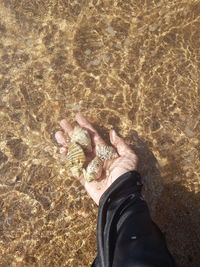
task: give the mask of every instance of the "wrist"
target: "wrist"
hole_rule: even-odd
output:
[[[141,180],[140,174],[135,170],[133,170],[124,173],[117,178],[107,189],[101,196],[99,201],[99,205],[103,205],[106,201],[113,199],[113,200],[118,198],[123,194],[125,194],[125,192],[134,192],[136,191],[141,192],[142,185]]]

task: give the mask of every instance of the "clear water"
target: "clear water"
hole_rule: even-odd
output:
[[[200,55],[200,1],[170,1],[160,0],[148,1],[54,0],[0,0],[0,39],[0,119],[1,123],[0,144],[0,229],[1,233],[0,266],[89,266],[95,255],[96,244],[95,233],[97,208],[88,197],[78,182],[70,178],[64,164],[59,157],[54,135],[55,131],[59,129],[58,122],[61,118],[69,118],[72,122],[77,111],[82,111],[100,131],[104,137],[108,138],[105,131],[113,127],[135,148],[141,159],[140,169],[146,186],[145,194],[156,221],[165,233],[170,248],[180,266],[197,266],[200,240],[199,221],[199,187],[199,138],[200,128],[199,117],[200,103],[199,99]]]

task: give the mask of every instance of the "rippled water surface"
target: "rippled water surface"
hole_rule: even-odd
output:
[[[54,134],[59,127],[58,121],[65,117],[73,121],[77,111],[82,111],[107,139],[106,131],[113,127],[134,147],[141,160],[140,170],[143,176],[146,186],[145,192],[156,221],[166,235],[169,247],[180,266],[199,266],[200,236],[199,222],[200,214],[199,142],[200,124],[200,83],[200,2],[193,0],[148,0],[144,1],[60,0],[0,0],[0,119],[1,123],[0,146],[0,266],[75,266],[85,267],[90,265],[96,253],[95,234],[97,209],[78,182],[71,178],[59,156]]]

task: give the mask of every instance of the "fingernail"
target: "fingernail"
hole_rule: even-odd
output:
[[[111,137],[112,141],[111,139],[112,142],[114,140],[115,132],[113,128],[111,131]]]
[[[112,130],[112,142],[114,143],[118,142],[117,141],[118,136],[115,130]]]
[[[60,149],[60,153],[63,154],[67,151],[66,148],[62,147]]]
[[[113,130],[113,135],[115,139],[117,136],[118,136],[115,130]]]

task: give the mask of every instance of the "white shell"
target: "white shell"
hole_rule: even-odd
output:
[[[92,150],[91,140],[89,132],[85,129],[77,125],[74,129],[71,137],[71,142],[75,142],[79,144],[84,149],[89,152],[93,151]]]
[[[103,168],[103,162],[99,157],[95,157],[88,165],[85,171],[84,172],[84,176],[87,181],[90,182],[101,177],[102,172]]]
[[[101,145],[97,145],[96,148],[96,153],[99,158],[103,160],[107,160],[117,158],[118,156],[118,155],[115,149],[111,146]]]

